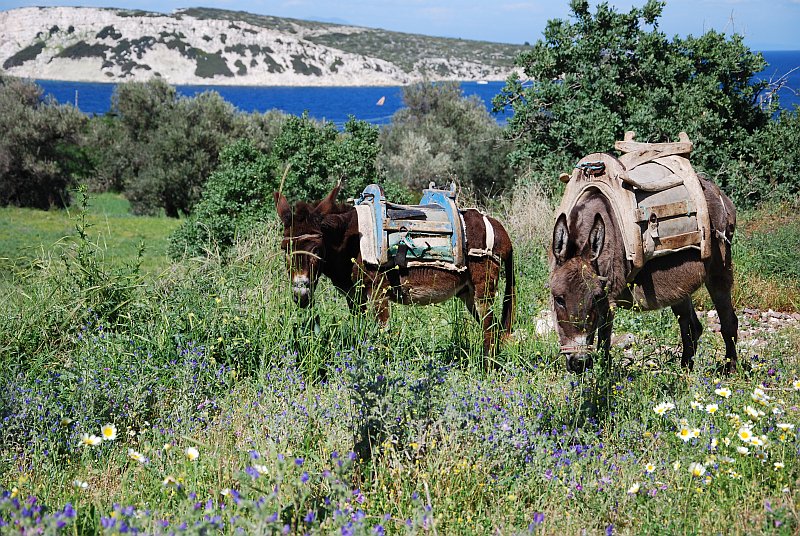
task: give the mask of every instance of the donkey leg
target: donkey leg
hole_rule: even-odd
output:
[[[722,372],[729,374],[736,370],[737,356],[736,343],[738,339],[738,319],[732,304],[731,297],[731,290],[732,284],[728,285],[724,277],[720,280],[712,281],[710,277],[708,282],[707,280],[706,286],[718,313],[720,324],[720,329],[726,349],[725,354],[725,363],[720,367]],[[732,274],[730,279],[732,282]]]
[[[485,357],[490,357],[494,351],[495,345],[494,322],[494,315],[491,306],[491,302],[484,299],[480,299],[476,298],[475,292],[471,289],[463,292],[457,296],[463,301],[475,320],[481,325],[484,335],[484,345],[483,352]]]
[[[681,366],[690,370],[694,367],[694,357],[697,348],[697,344],[703,329],[695,311],[691,297],[691,295],[681,302],[671,307],[678,320],[681,332],[682,348]]]

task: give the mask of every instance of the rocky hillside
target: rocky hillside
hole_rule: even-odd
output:
[[[0,12],[0,62],[3,72],[16,76],[43,79],[113,82],[146,79],[159,75],[174,84],[289,85],[402,85],[422,79],[491,80],[502,79],[511,71],[513,59],[524,48],[520,46],[416,35],[368,28],[313,22],[213,9],[189,8],[166,14],[118,9],[56,7],[44,8],[30,7]]]

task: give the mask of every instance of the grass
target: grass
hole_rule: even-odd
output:
[[[186,260],[142,275],[106,266],[113,259],[131,257],[108,239],[109,249],[95,247],[97,240],[74,240],[67,261],[21,264],[8,279],[0,305],[0,471],[0,532],[31,530],[68,533],[227,534],[303,533],[390,534],[655,533],[796,533],[800,528],[796,505],[800,498],[797,429],[787,425],[800,425],[800,332],[790,329],[766,336],[768,344],[758,351],[740,350],[751,371],[719,378],[713,368],[725,353],[719,336],[704,335],[694,372],[681,371],[676,360],[677,326],[669,313],[619,314],[620,327],[638,336],[634,347],[616,351],[608,373],[600,366],[580,377],[567,373],[553,337],[537,335],[533,322],[546,301],[546,270],[537,236],[518,247],[519,303],[516,336],[502,349],[495,370],[484,370],[479,329],[459,302],[427,307],[395,307],[386,329],[363,316],[350,316],[343,299],[324,281],[313,310],[300,310],[292,304],[276,223],[267,221],[258,237],[239,243],[227,257]],[[150,220],[123,216],[117,198],[104,197],[94,203],[92,218],[105,214],[112,235]],[[107,423],[116,425],[116,437],[93,446],[83,445]],[[515,237],[538,216],[532,213],[511,230]],[[659,415],[654,409],[663,401],[675,406]],[[188,448],[198,449],[199,458],[187,458]]]
[[[167,253],[166,238],[178,225],[178,221],[160,217],[137,217],[130,214],[128,201],[118,194],[101,194],[91,198],[87,218],[90,227],[88,231],[95,241],[100,240],[107,248],[110,263],[118,265],[135,260],[140,243],[146,244],[141,266],[144,272],[155,273],[166,268],[169,264]],[[58,258],[65,245],[70,241],[67,237],[74,235],[77,209],[44,211],[11,207],[5,207],[0,210],[0,266],[15,267],[25,266],[43,257]]]

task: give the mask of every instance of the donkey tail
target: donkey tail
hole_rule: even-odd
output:
[[[502,326],[504,333],[504,337],[510,336],[514,319],[516,297],[515,284],[515,274],[513,256],[513,248],[509,248],[508,254],[502,259],[505,269],[505,289],[503,298],[502,315]]]

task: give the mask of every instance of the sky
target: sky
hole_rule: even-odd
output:
[[[0,0],[0,10],[30,6],[77,6],[129,8],[168,13],[182,7],[213,7],[261,14],[339,23],[438,36],[521,44],[526,42],[533,43],[541,38],[548,19],[567,18],[569,14],[568,0],[303,0],[278,0],[270,1],[248,0]],[[800,0],[668,0],[658,27],[669,36],[699,35],[711,29],[728,34],[735,32],[744,35],[746,45],[755,50],[800,50]],[[633,5],[642,6],[646,0],[608,0],[609,4],[621,11],[628,11]]]

